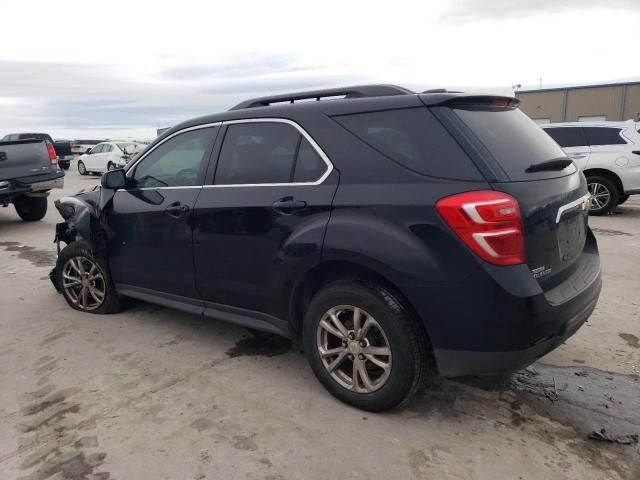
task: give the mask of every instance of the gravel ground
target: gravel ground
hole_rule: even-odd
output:
[[[589,432],[605,428],[605,435],[620,436],[640,433],[640,195],[617,209],[616,215],[590,219],[599,241],[604,268],[604,287],[598,307],[587,325],[566,343],[526,371],[498,380],[431,378],[415,398],[399,410],[383,414],[370,414],[348,407],[327,394],[313,376],[302,354],[283,339],[251,337],[241,328],[140,302],[116,316],[85,315],[70,309],[46,278],[56,258],[52,227],[60,219],[52,205],[44,221],[29,224],[21,222],[11,207],[0,211],[0,479],[127,479],[324,479],[328,478],[505,479],[640,479],[640,447],[588,440]],[[52,193],[55,199],[98,182],[98,177],[79,177],[73,165],[65,180],[65,189]]]

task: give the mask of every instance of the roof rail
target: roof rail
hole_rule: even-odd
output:
[[[322,98],[333,97],[355,98],[385,96],[413,94],[416,93],[405,88],[393,85],[377,84],[372,85],[367,85],[327,89],[285,94],[262,97],[248,100],[241,102],[229,110],[235,110],[258,107],[268,106],[275,103],[293,103],[300,100],[309,100],[314,99],[318,101]]]

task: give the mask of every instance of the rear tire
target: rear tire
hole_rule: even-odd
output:
[[[597,216],[610,214],[619,203],[619,193],[617,187],[613,181],[606,177],[605,176],[587,176],[587,183],[589,192],[592,196],[592,205],[588,214]]]
[[[12,200],[16,211],[23,221],[39,221],[44,217],[47,211],[48,204],[46,196],[30,197],[22,196]]]
[[[325,286],[314,296],[305,313],[303,329],[303,338],[306,356],[316,377],[331,394],[346,403],[367,411],[385,411],[400,405],[412,395],[421,383],[427,367],[427,343],[410,311],[388,291],[377,285],[356,279],[338,281]],[[337,317],[339,324],[334,323]]]
[[[111,171],[115,170],[115,165],[111,162],[109,162],[107,166],[107,171]]]
[[[618,201],[618,205],[622,205],[624,203],[629,199],[630,195],[623,195],[625,196],[621,196]]]
[[[80,174],[81,175],[87,175],[87,172],[85,164],[84,164],[82,160],[78,161],[78,171]]]
[[[111,281],[107,266],[102,260],[94,256],[88,243],[81,241],[74,241],[68,245],[60,252],[56,264],[55,272],[57,284],[67,303],[73,308],[83,312],[99,314],[105,314],[116,313],[122,309],[122,301]]]

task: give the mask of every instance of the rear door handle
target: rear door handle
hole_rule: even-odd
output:
[[[285,197],[285,198],[278,200],[272,204],[273,210],[279,213],[283,214],[288,215],[292,214],[295,210],[301,210],[307,207],[307,203],[304,201],[296,200],[291,197]]]
[[[189,207],[186,205],[182,205],[178,203],[176,203],[168,206],[165,210],[166,213],[170,216],[176,218],[178,218],[189,211]]]
[[[571,158],[576,159],[581,159],[586,157],[586,154],[572,154],[574,155],[570,155]]]

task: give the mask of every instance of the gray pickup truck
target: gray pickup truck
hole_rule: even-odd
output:
[[[64,173],[59,167],[57,161],[57,155],[53,144],[47,140],[37,139],[26,139],[28,140],[0,141],[0,205],[6,207],[12,203],[20,217],[25,221],[36,221],[41,219],[45,216],[47,209],[47,197],[51,188],[62,188],[64,184]]]

